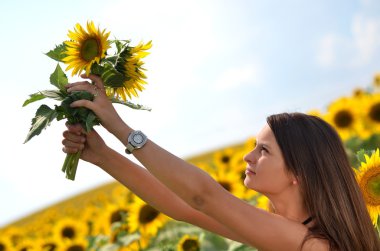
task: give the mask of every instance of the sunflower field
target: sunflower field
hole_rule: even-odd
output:
[[[12,250],[23,251],[35,250],[58,251],[83,251],[87,250],[106,251],[140,251],[168,250],[189,251],[213,251],[220,250],[233,251],[256,250],[239,243],[221,237],[186,223],[173,220],[143,201],[126,188],[118,183],[113,182],[72,198],[22,219],[0,229],[0,251],[8,251]],[[365,89],[354,89],[351,95],[338,98],[327,105],[325,111],[315,110],[307,112],[324,119],[336,128],[344,143],[353,168],[357,175],[357,179],[362,191],[375,228],[379,230],[380,220],[378,216],[380,212],[380,158],[379,154],[380,136],[380,74],[375,74],[373,82]],[[192,163],[205,170],[226,189],[238,197],[260,208],[267,209],[268,202],[267,198],[243,186],[245,167],[243,156],[255,146],[255,136],[243,142],[187,159]]]

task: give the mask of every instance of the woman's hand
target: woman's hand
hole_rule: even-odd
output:
[[[86,134],[84,129],[78,124],[72,125],[66,124],[68,130],[64,131],[63,134],[64,139],[62,140],[63,148],[63,152],[68,153],[75,153],[81,150],[81,159],[96,165],[99,166],[104,162],[104,158],[107,154],[108,147],[100,136],[94,129],[87,133]]]
[[[70,107],[85,107],[93,111],[97,116],[100,120],[103,127],[113,134],[115,134],[121,128],[126,125],[125,124],[118,114],[114,107],[112,103],[106,95],[103,82],[101,78],[95,75],[90,74],[89,77],[82,73],[81,78],[89,79],[95,84],[91,84],[87,81],[83,81],[70,84],[67,85],[67,92],[78,91],[86,91],[92,93],[94,97],[93,101],[85,100],[79,100],[72,103]]]

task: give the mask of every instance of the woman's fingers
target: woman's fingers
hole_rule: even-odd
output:
[[[99,94],[98,93],[97,90],[100,89],[92,84],[91,84],[87,81],[83,81],[81,82],[77,82],[70,84],[69,83],[66,87],[68,92],[79,91],[86,91],[95,95]]]
[[[82,74],[81,76],[82,78],[89,79],[94,82],[96,86],[100,89],[104,89],[104,85],[102,79],[98,76],[93,74],[89,74],[88,77],[86,74]]]
[[[83,127],[79,124],[69,124],[67,121],[66,124],[65,124],[68,129],[69,132],[74,133],[78,135],[81,135],[84,131]]]
[[[82,144],[86,142],[86,138],[85,136],[81,134],[73,133],[70,131],[64,131],[63,134],[64,139],[65,139],[71,142],[76,143],[82,143]]]
[[[75,153],[78,151],[83,149],[84,148],[84,144],[86,140],[86,139],[83,135],[79,135],[75,133],[73,133],[69,131],[64,131],[63,134],[64,138],[62,141],[62,143],[64,146],[62,150],[66,153]]]

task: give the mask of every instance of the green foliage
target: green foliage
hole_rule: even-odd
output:
[[[144,106],[139,104],[135,104],[131,102],[127,101],[119,100],[121,99],[111,98],[112,103],[115,103],[124,105],[129,107],[133,109],[140,110],[146,110],[151,111],[151,108],[149,107]]]
[[[366,162],[365,155],[370,156],[372,156],[370,155],[374,152],[371,150],[361,149],[361,150],[357,152],[356,157],[357,155],[357,159],[359,163]],[[356,168],[358,168],[357,166]]]
[[[352,167],[357,168],[360,166],[361,162],[363,162],[364,158],[364,154],[371,154],[371,150],[363,150],[366,149],[376,149],[379,145],[380,147],[380,134],[374,134],[369,137],[370,138],[364,139],[362,139],[358,137],[353,137],[346,141],[344,143],[346,150],[348,156]]]
[[[22,106],[24,107],[29,104],[34,102],[37,101],[44,99],[46,97],[43,93],[39,92],[37,93],[31,94],[27,100],[25,100]]]
[[[46,55],[55,60],[59,62],[63,62],[63,60],[66,56],[65,52],[66,48],[66,47],[65,43],[62,43],[54,48],[54,49],[49,51]]]
[[[24,142],[25,143],[27,142],[33,137],[40,134],[42,130],[49,126],[52,121],[57,117],[57,112],[46,105],[41,105],[37,110],[35,116],[32,120],[32,125],[26,138]]]
[[[92,101],[94,97],[91,93],[84,91],[78,91],[70,93],[62,102],[61,105],[56,107],[58,114],[58,119],[67,119],[69,124],[75,124],[80,123],[84,129],[88,132],[92,130],[93,126],[100,124],[100,121],[92,111],[84,107],[77,107],[73,108],[70,106],[72,102],[79,100],[88,100]]]
[[[114,88],[123,87],[124,85],[124,81],[126,81],[127,80],[125,75],[120,72],[110,63],[108,64],[106,63],[101,66],[97,64],[93,64],[91,70],[92,73],[97,75],[101,77],[103,81],[105,86],[113,87]]]
[[[65,86],[68,84],[68,79],[66,75],[63,71],[59,64],[57,64],[55,71],[51,74],[50,79],[50,83],[58,88],[60,91],[65,92],[66,92]]]

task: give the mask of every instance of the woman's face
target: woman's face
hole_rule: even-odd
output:
[[[294,176],[290,174],[286,170],[286,168],[282,153],[277,143],[274,134],[267,123],[256,137],[257,144],[253,150],[244,156],[244,160],[247,162],[246,175],[244,182],[245,186],[256,191],[267,195],[279,193],[288,187],[291,186],[294,180]]]

